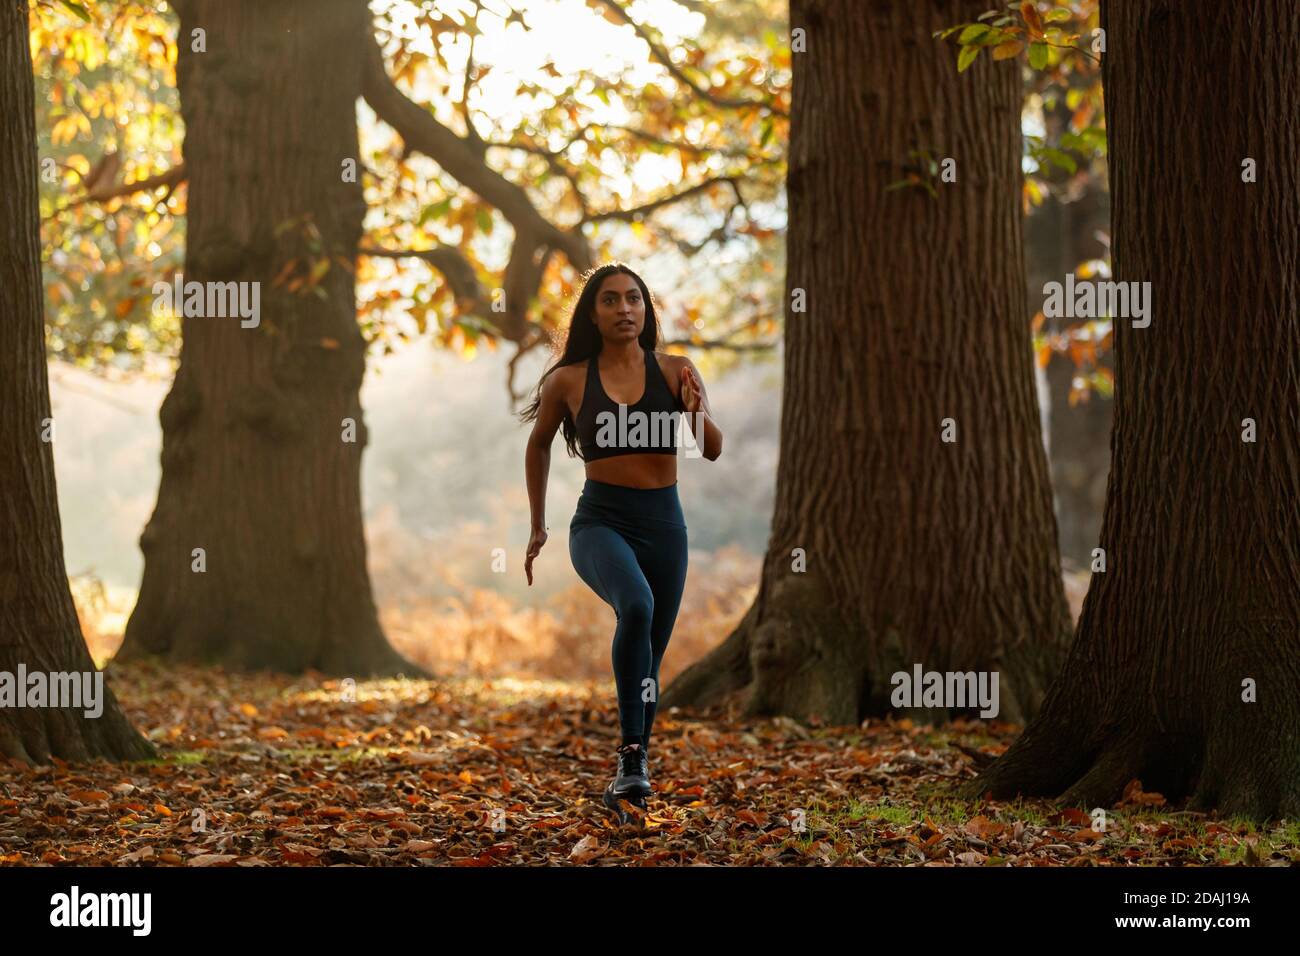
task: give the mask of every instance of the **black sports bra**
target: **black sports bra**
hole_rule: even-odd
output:
[[[589,461],[629,454],[676,454],[679,403],[673,394],[652,351],[643,349],[645,360],[645,384],[641,398],[631,406],[614,402],[606,393],[600,380],[597,354],[588,360],[586,383],[575,425],[583,461]]]

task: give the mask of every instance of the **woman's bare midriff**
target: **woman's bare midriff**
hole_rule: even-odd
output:
[[[677,456],[672,454],[628,454],[590,462],[585,465],[586,477],[595,481],[638,488],[659,488],[674,484],[677,479]]]

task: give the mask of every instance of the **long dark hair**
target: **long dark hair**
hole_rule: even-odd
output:
[[[520,414],[521,421],[525,423],[535,421],[540,408],[542,387],[547,377],[558,368],[587,360],[595,361],[603,347],[603,340],[594,319],[594,307],[597,293],[606,277],[616,273],[630,275],[640,288],[645,310],[645,322],[637,341],[646,351],[653,352],[656,348],[659,336],[659,325],[651,293],[642,278],[623,262],[614,261],[590,270],[582,276],[584,284],[573,310],[563,344],[558,350],[559,356],[540,378],[533,398]],[[561,431],[570,457],[581,457],[577,439],[576,426],[566,404],[561,425]]]

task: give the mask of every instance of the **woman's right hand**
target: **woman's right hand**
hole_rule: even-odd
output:
[[[531,534],[527,549],[526,557],[524,566],[529,586],[533,583],[532,565],[534,558],[538,555],[548,536],[545,529],[534,529]]]

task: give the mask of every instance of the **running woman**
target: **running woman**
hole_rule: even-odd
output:
[[[531,534],[524,565],[528,583],[532,584],[532,565],[546,541],[545,500],[553,438],[560,429],[569,455],[584,460],[586,480],[570,525],[569,552],[575,570],[589,587],[613,608],[616,620],[611,653],[623,742],[617,748],[616,775],[605,790],[604,803],[617,812],[620,797],[643,807],[651,791],[647,756],[658,696],[658,675],[678,610],[687,571],[687,531],[677,491],[678,412],[685,412],[704,459],[716,460],[721,453],[722,433],[713,419],[700,374],[689,358],[655,352],[660,328],[646,283],[627,266],[615,261],[587,273],[559,359],[543,374],[532,402],[521,414],[522,421],[534,423],[524,458],[531,515]],[[646,687],[654,688],[649,701],[642,699]]]

